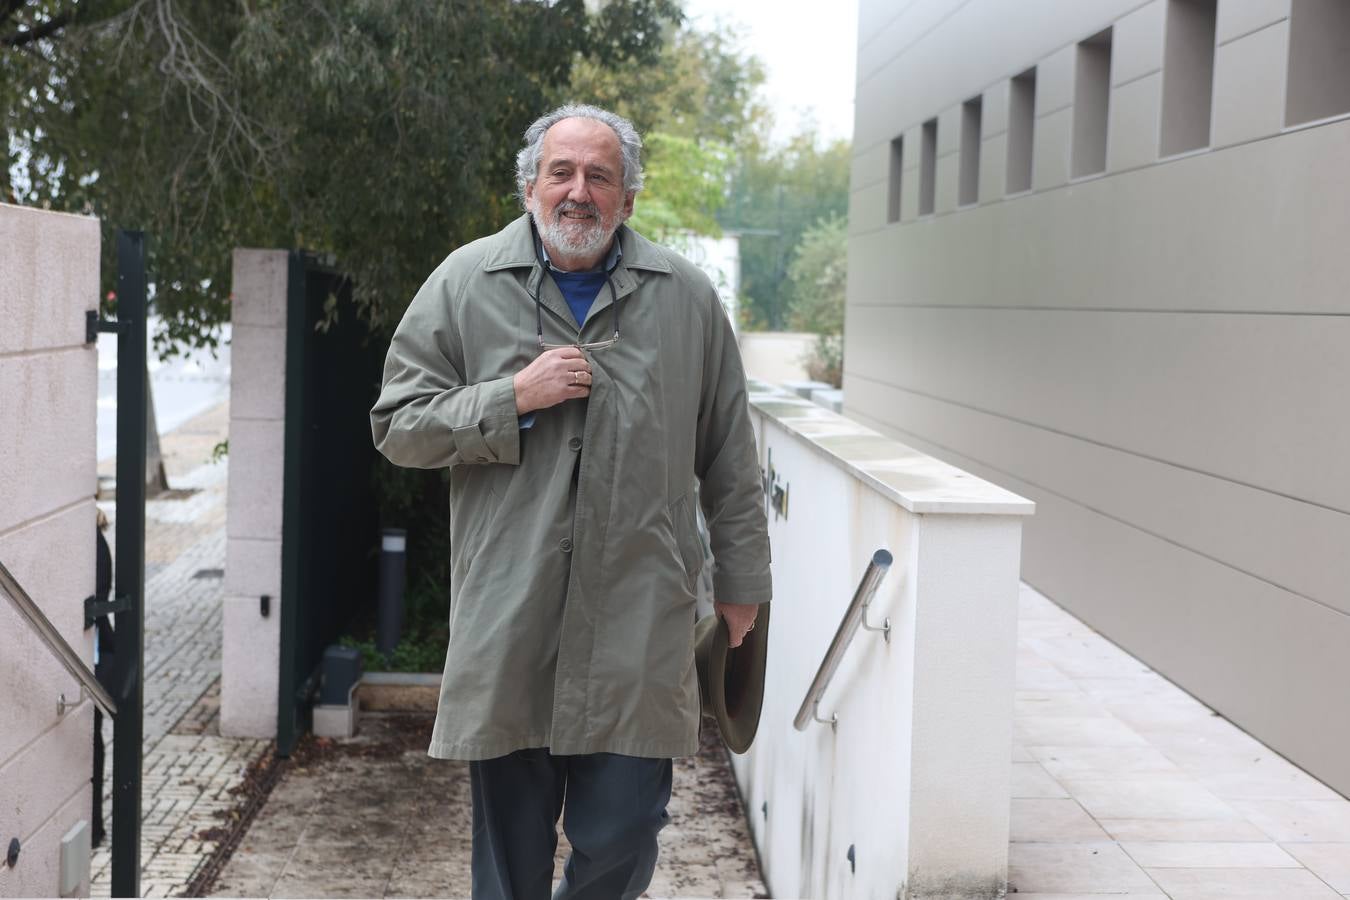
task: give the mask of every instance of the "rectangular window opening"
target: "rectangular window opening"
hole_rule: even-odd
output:
[[[903,136],[892,139],[890,143],[890,148],[888,186],[888,204],[887,223],[899,222],[901,215],[901,187],[903,175]]]
[[[1289,45],[1285,124],[1291,126],[1350,113],[1350,3],[1345,0],[1293,0],[1289,23]]]
[[[1010,194],[1030,190],[1032,185],[1032,174],[1036,80],[1036,70],[1032,68],[1014,77],[1010,84],[1006,192]]]
[[[937,132],[938,124],[937,119],[933,118],[923,124],[921,135],[919,207],[919,215],[928,215],[933,213],[935,208]]]
[[[1217,0],[1169,0],[1166,17],[1160,155],[1167,156],[1203,148],[1209,145],[1214,68]]]
[[[981,148],[982,114],[982,97],[977,96],[964,102],[962,107],[960,143],[960,162],[958,192],[958,203],[963,206],[977,203],[979,199],[979,168]]]
[[[1081,177],[1105,172],[1106,166],[1108,117],[1112,39],[1112,30],[1108,28],[1079,43],[1077,49],[1073,114],[1073,129],[1071,173],[1073,177]]]

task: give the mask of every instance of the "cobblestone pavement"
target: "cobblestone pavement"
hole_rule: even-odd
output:
[[[426,753],[434,718],[428,714],[383,714],[362,712],[356,737],[349,741],[311,740],[302,746],[224,868],[208,896],[252,897],[469,897],[470,891],[471,810],[467,764],[429,758]],[[676,760],[669,824],[660,834],[661,857],[647,897],[766,897],[742,809],[715,726],[707,726],[700,755]],[[555,879],[570,849],[562,834],[555,860]]]
[[[221,645],[222,581],[225,551],[225,461],[211,462],[211,449],[227,434],[228,404],[222,405],[192,420],[160,440],[171,491],[146,503],[145,663],[142,802],[142,896],[157,897],[178,895],[217,847],[216,841],[198,839],[200,832],[219,826],[239,802],[231,790],[238,787],[249,764],[265,753],[268,740],[220,738],[217,727]],[[92,852],[91,895],[99,898],[111,895],[108,840]],[[102,730],[108,751],[105,761],[103,812],[105,827],[111,830],[111,762],[112,724],[105,717]],[[111,521],[115,512],[113,500],[98,502]],[[101,476],[115,471],[115,460],[100,464]],[[115,528],[106,532],[111,544]]]

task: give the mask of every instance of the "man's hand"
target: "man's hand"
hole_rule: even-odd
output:
[[[570,399],[589,396],[592,376],[590,364],[580,349],[573,346],[547,350],[514,376],[514,385],[517,413],[522,414],[556,405]]]
[[[729,634],[729,647],[734,648],[740,646],[746,634],[753,628],[758,609],[758,604],[733,604],[714,601],[715,614],[721,616],[727,623]]]

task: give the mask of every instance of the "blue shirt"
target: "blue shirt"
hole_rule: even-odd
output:
[[[564,297],[579,327],[583,325],[594,302],[604,285],[607,273],[612,271],[621,258],[622,253],[619,241],[616,237],[602,266],[586,271],[572,272],[555,269],[549,260],[547,250],[536,235],[537,244],[547,270]],[[534,411],[519,417],[519,428],[528,430],[534,423]]]

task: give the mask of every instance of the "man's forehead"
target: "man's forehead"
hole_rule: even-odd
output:
[[[619,138],[608,125],[593,119],[574,117],[561,120],[549,128],[544,137],[542,149],[544,158],[573,157],[579,154],[590,155],[612,155],[617,162],[620,155]]]

